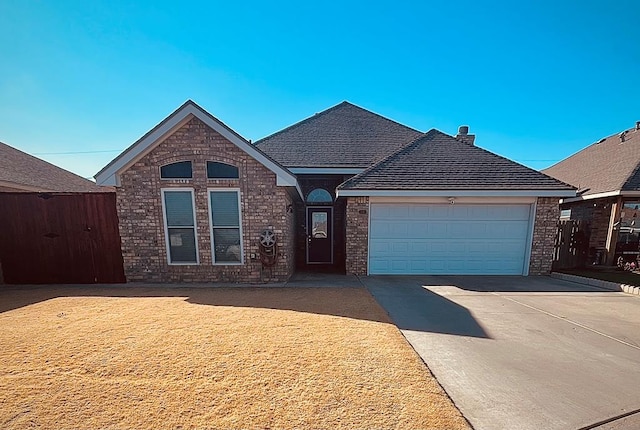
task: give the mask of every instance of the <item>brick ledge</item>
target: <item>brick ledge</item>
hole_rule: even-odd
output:
[[[640,287],[596,279],[562,273],[552,272],[549,276],[568,281],[597,287],[613,291],[619,291],[640,296]]]

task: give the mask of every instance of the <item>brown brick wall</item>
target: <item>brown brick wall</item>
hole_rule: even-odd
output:
[[[121,187],[117,188],[117,205],[125,270],[127,281],[169,282],[248,282],[252,283],[287,280],[293,272],[295,263],[294,248],[294,211],[287,211],[287,206],[294,203],[285,188],[276,186],[275,174],[216,132],[197,119],[193,118],[121,175]],[[212,265],[207,188],[239,188],[241,201],[243,242],[245,260],[243,265]],[[200,265],[169,265],[167,261],[161,194],[162,188],[190,188],[194,189],[197,239]],[[270,225],[278,235],[279,253],[277,264],[272,269],[264,269],[259,259],[259,249],[258,238],[261,231]],[[161,180],[158,167],[171,162],[190,160],[193,164],[193,179],[183,180]],[[206,161],[218,161],[238,166],[240,180],[211,180],[206,178]],[[252,259],[250,254],[256,254],[257,258]]]
[[[559,198],[538,198],[537,201],[532,244],[529,272],[530,275],[541,275],[550,273],[553,257],[554,243],[559,215]]]
[[[590,222],[590,234],[589,247],[598,250],[604,250],[606,247],[606,243],[612,206],[615,201],[615,198],[611,199],[598,199],[572,203],[562,204],[561,209],[571,209],[571,220],[582,220]]]
[[[368,233],[369,211],[369,197],[347,197],[346,214],[346,274],[367,275],[368,255]]]

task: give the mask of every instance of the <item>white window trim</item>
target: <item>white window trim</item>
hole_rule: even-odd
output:
[[[162,188],[161,191],[162,213],[165,235],[165,248],[167,259],[167,263],[170,265],[182,266],[193,265],[200,265],[199,257],[198,236],[197,231],[196,208],[195,203],[194,188],[184,188],[172,187],[170,188]],[[167,221],[165,199],[165,192],[170,192],[172,191],[184,191],[190,192],[192,201],[193,226],[195,242],[196,260],[195,262],[171,262],[170,246],[169,229]]]
[[[158,166],[158,174],[159,178],[163,181],[189,181],[193,179],[193,169],[194,165],[193,161],[189,160],[177,160],[179,161],[175,161]],[[161,169],[166,166],[177,163],[181,163],[182,162],[187,162],[191,163],[191,176],[188,178],[163,178],[162,176]]]
[[[244,265],[245,258],[244,251],[244,240],[242,224],[243,224],[241,196],[240,188],[228,187],[221,187],[217,188],[208,188],[207,191],[208,209],[209,225],[211,249],[212,265],[225,266],[235,266]],[[216,262],[215,251],[214,230],[211,206],[211,192],[229,192],[231,191],[236,192],[238,196],[239,231],[240,239],[240,262]]]

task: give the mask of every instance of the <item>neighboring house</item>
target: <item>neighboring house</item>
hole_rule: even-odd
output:
[[[113,191],[113,189],[101,187],[90,181],[68,171],[0,142],[0,192],[98,192]]]
[[[559,199],[575,196],[575,188],[475,146],[473,137],[464,126],[455,138],[433,129],[425,134],[346,102],[344,102],[252,144],[189,100],[95,175],[99,184],[115,186],[125,268],[128,281],[227,281],[240,282],[285,281],[297,270],[337,271],[352,274],[541,274],[550,271]]]
[[[561,203],[562,218],[588,221],[590,225],[590,236],[589,245],[593,262],[613,265],[618,256],[629,253],[629,259],[635,259],[638,254],[638,232],[640,228],[640,221],[636,221],[640,204],[640,121],[635,127],[602,139],[543,171],[544,173],[577,187],[577,196],[563,199]]]

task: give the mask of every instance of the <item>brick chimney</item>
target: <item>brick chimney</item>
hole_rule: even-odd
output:
[[[462,142],[471,145],[473,145],[475,140],[475,135],[467,133],[469,132],[469,126],[463,125],[462,124],[459,128],[458,133],[455,138]]]

